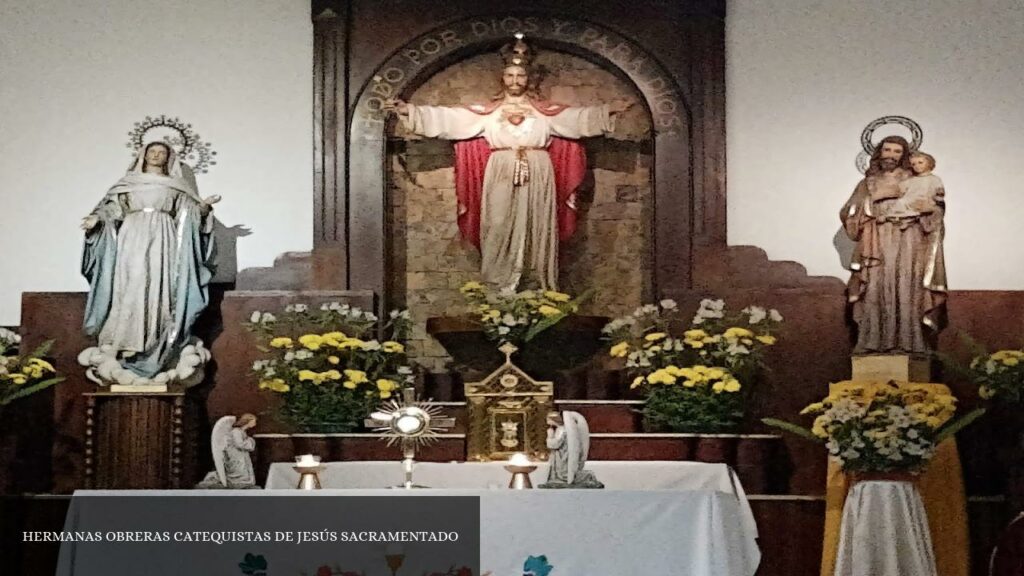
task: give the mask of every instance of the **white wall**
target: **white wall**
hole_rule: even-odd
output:
[[[937,171],[947,188],[946,261],[951,289],[1024,289],[1024,242],[1019,231],[1024,220],[1024,188],[1020,174],[1024,137],[1024,6],[1020,0],[876,0],[731,0],[727,21],[727,110],[729,243],[761,245],[772,259],[800,261],[813,274],[846,277],[832,243],[838,228],[838,211],[861,176],[854,167],[861,131],[870,120],[892,114],[910,116],[923,126],[925,150],[938,157]]]
[[[310,249],[312,242],[311,27],[308,2],[297,0],[7,0],[0,2],[0,325],[18,324],[22,291],[75,291],[87,289],[78,271],[81,246],[80,218],[89,213],[109,186],[122,176],[131,158],[125,144],[133,124],[148,115],[169,114],[188,122],[218,153],[218,164],[198,179],[201,195],[222,194],[216,213],[225,226],[246,225],[253,234],[238,240],[238,267],[269,265],[280,252]]]

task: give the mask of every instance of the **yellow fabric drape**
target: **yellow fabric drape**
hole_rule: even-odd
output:
[[[918,478],[918,488],[925,506],[939,576],[969,576],[969,542],[965,492],[959,456],[954,438],[941,443],[925,472]],[[849,480],[836,463],[830,460],[827,475],[825,524],[821,572],[821,576],[833,576],[839,539],[843,507],[849,487]],[[831,392],[853,387],[868,387],[885,385],[851,381],[831,384]],[[948,388],[941,384],[926,384],[942,393],[949,393]]]

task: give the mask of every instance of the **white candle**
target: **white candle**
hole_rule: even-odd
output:
[[[516,466],[528,466],[532,464],[529,459],[524,453],[515,453],[509,460],[509,464]]]
[[[308,466],[310,467],[318,465],[320,461],[319,457],[312,454],[306,454],[300,456],[296,458],[297,465],[302,466]]]

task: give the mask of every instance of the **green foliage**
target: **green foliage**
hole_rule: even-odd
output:
[[[517,293],[507,292],[493,292],[479,282],[468,282],[459,289],[468,304],[473,306],[475,316],[483,328],[485,335],[494,342],[503,343],[508,342],[521,348],[541,333],[557,324],[570,315],[576,313],[581,305],[593,295],[594,291],[590,289],[574,299],[570,294],[553,291],[525,290]]]
[[[56,375],[55,369],[45,358],[52,346],[53,340],[47,340],[27,356],[19,356],[20,337],[10,330],[0,329],[0,407],[4,407],[17,400],[42,391],[64,380],[64,378]]]
[[[653,432],[706,433],[726,432],[734,429],[742,421],[744,414],[741,394],[715,393],[709,388],[705,387],[658,386],[651,389],[643,411],[643,415],[646,429]]]
[[[277,412],[282,421],[303,432],[349,432],[363,427],[363,421],[379,401],[388,398],[413,381],[413,370],[408,364],[404,340],[411,324],[408,312],[393,311],[385,323],[371,313],[337,303],[329,303],[314,310],[303,304],[291,304],[278,314],[255,311],[246,326],[259,336],[260,344],[256,347],[265,355],[251,367],[259,382],[258,387],[278,395],[281,401]],[[391,339],[379,342],[374,335],[388,335]]]

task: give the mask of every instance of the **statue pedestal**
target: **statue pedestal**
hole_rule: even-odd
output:
[[[868,355],[852,356],[852,380],[867,382],[886,382],[892,380],[899,382],[913,382],[926,383],[931,381],[930,361],[927,359],[899,354],[891,355]]]
[[[86,489],[172,489],[189,488],[194,483],[196,466],[196,416],[194,407],[182,391],[158,393],[91,392],[83,394],[86,401],[85,483]]]

